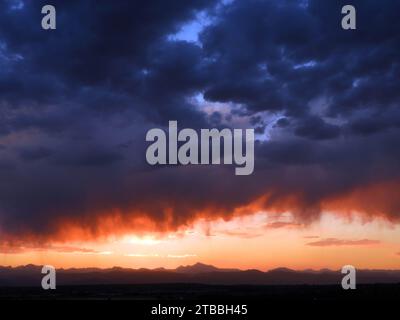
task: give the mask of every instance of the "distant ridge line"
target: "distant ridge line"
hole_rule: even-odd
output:
[[[304,270],[300,271],[284,268],[276,268],[265,272],[254,269],[245,270],[218,268],[214,266],[200,263],[192,265],[182,266],[175,269],[165,269],[161,268],[153,269],[136,269],[117,267],[104,269],[96,268],[79,268],[57,269],[57,285],[85,285],[118,284],[153,284],[176,283],[194,283],[216,285],[316,285],[340,284],[343,276],[339,270]],[[41,266],[31,265],[12,267],[0,267],[0,287],[9,286],[37,286],[42,279]],[[400,270],[357,270],[357,284],[387,283],[400,284]]]

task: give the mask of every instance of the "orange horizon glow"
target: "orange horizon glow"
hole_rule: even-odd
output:
[[[400,255],[397,254],[400,248],[400,226],[393,224],[386,220],[378,218],[366,222],[359,216],[339,216],[333,213],[326,213],[318,220],[308,224],[296,222],[290,213],[278,215],[264,212],[259,212],[251,215],[238,216],[229,220],[218,219],[211,221],[204,219],[199,219],[191,226],[171,232],[154,232],[113,236],[96,240],[80,241],[69,241],[14,247],[0,246],[0,266],[14,266],[32,264],[42,265],[51,264],[57,268],[88,267],[110,268],[116,266],[128,268],[147,268],[152,269],[160,267],[170,269],[199,262],[223,268],[256,269],[264,271],[279,267],[285,267],[298,270],[309,269],[340,269],[343,265],[350,264],[362,269],[400,269]]]

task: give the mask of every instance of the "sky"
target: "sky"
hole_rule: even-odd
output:
[[[43,30],[41,9],[48,1],[6,0],[0,2],[0,265],[52,264],[58,267],[174,267],[199,261],[225,267],[268,269],[278,267],[301,269],[339,268],[347,263],[363,268],[400,269],[400,134],[400,57],[400,3],[396,1],[350,1],[357,8],[357,30],[341,29],[341,9],[348,1],[295,0],[269,1],[246,0],[129,1],[50,1],[57,11],[57,30]],[[233,167],[228,165],[188,166],[151,166],[146,163],[146,132],[152,128],[166,128],[171,120],[177,120],[179,128],[254,128],[256,135],[254,173],[248,176],[235,176]]]

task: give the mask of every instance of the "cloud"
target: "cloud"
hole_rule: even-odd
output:
[[[334,211],[344,215],[357,213],[368,219],[382,217],[394,223],[400,222],[400,150],[400,123],[398,79],[400,74],[399,52],[400,40],[399,2],[390,0],[384,6],[373,0],[353,1],[358,9],[358,32],[346,32],[339,28],[336,14],[345,2],[339,1],[321,4],[319,0],[309,0],[307,6],[295,1],[233,1],[222,5],[216,0],[167,1],[153,0],[139,5],[131,1],[52,1],[59,13],[56,31],[45,32],[38,27],[41,6],[47,3],[41,1],[27,1],[16,11],[7,0],[0,3],[0,229],[3,242],[19,239],[27,243],[77,239],[86,240],[113,234],[171,231],[188,226],[197,219],[226,219],[263,210],[276,213],[291,212],[299,224],[306,224],[320,217],[322,211]],[[258,128],[258,133],[267,132],[256,144],[255,171],[251,177],[236,177],[229,166],[151,167],[145,162],[145,134],[150,128],[167,126],[169,120],[177,120],[180,127],[203,128],[240,125]],[[198,18],[199,11],[209,22],[194,32],[197,42],[171,37]],[[206,113],[210,105],[218,107],[212,115]],[[192,97],[200,97],[197,104]]]
[[[79,247],[67,246],[42,245],[32,245],[26,244],[22,245],[8,244],[2,244],[0,247],[0,253],[7,254],[19,254],[27,252],[32,252],[32,251],[36,252],[47,251],[61,253],[68,253],[89,254],[104,254],[104,252],[100,252],[93,249]]]
[[[267,223],[265,226],[265,228],[279,229],[280,228],[298,228],[302,226],[302,224],[291,222],[276,221],[276,222]]]
[[[168,253],[167,258],[174,258],[179,259],[191,257],[197,257],[197,255],[195,254],[187,254],[177,255],[173,254],[169,254]]]
[[[216,231],[216,233],[228,236],[237,237],[247,239],[256,238],[262,236],[262,234],[252,231],[244,231],[226,230],[222,230],[220,231]]]
[[[364,246],[375,245],[380,243],[380,241],[376,240],[367,239],[355,240],[348,240],[333,238],[325,238],[327,239],[322,239],[318,241],[307,243],[308,246],[315,246],[319,247],[332,246]]]

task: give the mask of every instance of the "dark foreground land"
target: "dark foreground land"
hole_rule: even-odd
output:
[[[209,300],[216,301],[220,300],[251,301],[302,301],[352,301],[373,300],[400,301],[400,284],[359,284],[355,290],[343,290],[340,285],[267,285],[263,286],[251,285],[217,285],[185,284],[180,283],[176,284],[105,285],[58,286],[55,290],[44,290],[38,287],[0,287],[0,300],[127,300],[168,300],[172,301],[197,300]]]
[[[61,316],[66,319],[93,319],[97,317],[115,319],[165,320],[174,319],[222,320],[227,319],[255,320],[272,319],[296,319],[302,317],[309,319],[360,319],[365,315],[372,319],[381,319],[390,314],[397,315],[400,301],[400,284],[359,284],[355,290],[343,290],[340,285],[263,285],[210,285],[177,283],[173,284],[90,285],[66,286],[58,286],[56,290],[43,290],[37,287],[0,287],[0,311],[25,319],[41,318],[45,315],[54,316]],[[159,310],[171,308],[185,308],[184,314],[162,314]],[[236,313],[231,310],[242,310],[245,305],[246,313]],[[222,307],[222,313],[215,313],[215,307]],[[214,314],[210,307],[214,306]]]

